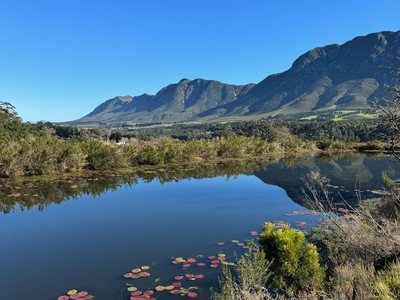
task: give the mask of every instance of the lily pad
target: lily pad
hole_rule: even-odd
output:
[[[141,266],[141,269],[143,270],[147,270],[151,267],[147,266]]]
[[[220,246],[224,245],[226,243],[222,242],[217,242],[217,245]]]
[[[69,295],[73,295],[77,293],[77,290],[75,289],[71,289],[73,290],[70,290],[66,293]]]
[[[155,287],[156,292],[157,291],[160,292],[165,290],[165,286],[159,286],[161,285]]]
[[[200,262],[196,264],[198,265],[197,266],[201,267],[206,265],[205,264],[205,263]]]
[[[193,292],[188,292],[187,295],[189,298],[194,298],[198,296],[197,293]]]
[[[180,290],[178,290],[174,289],[170,291],[170,294],[176,295],[180,294]]]
[[[131,292],[137,291],[137,287],[131,286],[132,287],[128,287],[127,290]]]
[[[211,255],[207,257],[209,260],[213,260],[217,258],[215,257],[217,256]]]
[[[168,290],[169,291],[174,289],[174,286],[172,285],[168,285],[170,286],[165,286],[165,290]]]
[[[177,287],[181,287],[182,284],[179,282],[175,282],[171,284],[173,285],[171,286]]]
[[[78,295],[78,297],[84,297],[88,295],[88,292],[84,291],[80,291],[82,292],[79,292],[75,295]]]
[[[184,278],[184,276],[178,275],[179,276],[175,276],[174,279],[180,281],[178,280],[183,280]]]
[[[195,263],[196,261],[196,259],[192,258],[188,258],[186,261],[189,263]]]
[[[150,275],[150,273],[148,272],[141,272],[138,274],[142,277],[149,277]]]
[[[154,294],[154,291],[150,290],[146,290],[148,291],[143,292],[143,295],[150,296]]]
[[[136,297],[142,295],[142,292],[140,291],[135,291],[131,293],[131,297]]]
[[[60,296],[56,299],[59,300],[68,300],[71,298],[69,296],[63,295],[61,296]]]
[[[195,273],[194,278],[199,279],[204,278],[204,275],[202,274],[196,274]]]
[[[212,259],[211,264],[217,264],[221,262],[218,260],[213,260]]]
[[[191,265],[192,264],[186,263],[181,266],[184,268],[189,268]]]
[[[140,268],[134,268],[133,270],[132,268],[132,273],[138,273],[142,271],[142,269]]]

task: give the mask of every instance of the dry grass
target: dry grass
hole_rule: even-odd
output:
[[[398,191],[393,190],[391,194],[380,200],[376,200],[374,205],[363,205],[361,201],[359,207],[343,212],[339,211],[329,196],[326,187],[328,181],[324,178],[320,178],[318,173],[312,173],[304,181],[308,192],[306,198],[316,209],[335,214],[340,217],[331,217],[325,225],[312,231],[309,236],[319,247],[324,256],[324,260],[328,267],[328,272],[331,279],[329,291],[335,299],[357,299],[361,300],[378,299],[400,299],[400,290],[396,291],[397,285],[386,285],[377,279],[380,275],[389,272],[392,265],[400,257],[400,227],[398,221],[399,196]],[[394,294],[394,298],[386,298],[382,295],[390,295]]]

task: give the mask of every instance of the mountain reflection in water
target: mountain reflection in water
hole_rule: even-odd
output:
[[[184,179],[214,178],[220,176],[237,176],[241,174],[254,175],[267,184],[271,184],[283,188],[291,199],[304,206],[302,191],[304,187],[303,178],[312,171],[318,172],[323,176],[328,178],[330,182],[329,189],[333,198],[342,197],[351,203],[357,200],[357,193],[359,189],[361,198],[368,198],[378,196],[383,187],[381,176],[383,170],[393,179],[400,178],[400,163],[387,156],[372,156],[348,154],[335,156],[324,155],[307,157],[289,156],[282,158],[271,158],[261,161],[240,161],[212,164],[203,164],[184,169],[173,167],[167,167],[149,171],[106,173],[88,173],[84,176],[78,176],[54,180],[38,180],[30,181],[28,177],[23,183],[19,183],[7,180],[0,183],[0,212],[9,213],[16,209],[27,210],[34,208],[41,210],[52,203],[59,204],[64,201],[77,199],[83,195],[99,196],[109,190],[113,191],[120,187],[135,185],[140,180],[147,182],[156,180],[163,184],[167,182],[177,182]]]
[[[400,163],[387,156],[372,156],[348,154],[334,157],[326,155],[298,159],[294,167],[293,160],[287,158],[271,164],[261,170],[253,172],[262,182],[278,186],[284,189],[290,198],[301,205],[305,206],[303,193],[304,185],[303,179],[311,172],[318,172],[321,176],[326,177],[329,181],[328,189],[330,197],[335,200],[345,200],[351,204],[355,204],[358,200],[380,196],[383,188],[381,173],[385,170],[390,178],[395,179],[400,178]],[[289,159],[289,165],[286,161]]]

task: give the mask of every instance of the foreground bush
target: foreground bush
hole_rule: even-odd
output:
[[[262,232],[260,236],[259,242],[262,246],[267,260],[272,262],[271,267],[272,274],[271,277],[271,282],[274,287],[284,292],[290,296],[297,296],[307,294],[312,294],[322,290],[325,276],[325,269],[319,265],[319,256],[316,246],[306,242],[304,233],[298,230],[292,229],[287,225],[283,225],[281,229],[275,231],[272,223],[268,222],[264,224]]]

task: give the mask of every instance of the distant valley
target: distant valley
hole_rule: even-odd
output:
[[[282,116],[297,114],[309,115],[346,110],[366,110],[377,99],[382,99],[386,94],[386,85],[393,85],[395,81],[389,67],[400,65],[397,52],[400,47],[400,31],[394,32],[385,31],[358,37],[341,45],[336,44],[315,48],[300,56],[287,71],[269,76],[257,84],[233,85],[214,80],[196,79],[183,79],[177,83],[171,84],[163,88],[155,95],[144,94],[139,96],[118,96],[102,103],[86,116],[67,123],[76,125],[95,124],[132,124],[165,123],[199,121],[215,121],[241,118],[258,119],[263,117]]]

